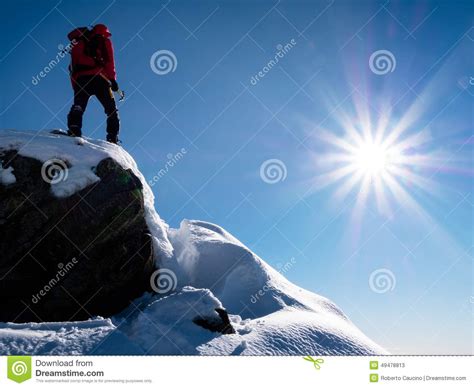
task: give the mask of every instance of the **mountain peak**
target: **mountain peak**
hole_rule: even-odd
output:
[[[83,317],[92,320],[77,323],[77,354],[141,354],[240,354],[249,355],[276,354],[280,355],[329,354],[333,355],[382,354],[387,353],[357,329],[336,305],[327,299],[296,286],[222,227],[205,221],[183,220],[178,229],[170,228],[156,213],[153,193],[131,156],[121,147],[99,140],[75,138],[43,131],[31,132],[9,130],[0,132],[0,199],[0,232],[12,235],[2,243],[2,250],[9,253],[0,259],[0,267],[6,274],[0,282],[3,291],[15,284],[22,284],[20,278],[26,274],[35,280],[27,291],[11,300],[12,307],[21,299],[28,312],[21,321],[60,321],[47,324],[0,324],[0,338],[5,339],[2,352],[18,352],[27,341],[46,341],[46,335],[57,339],[57,347],[44,347],[43,354],[62,353],[61,343],[68,342],[68,322]],[[58,270],[58,265],[67,263],[74,258],[79,261],[51,287],[44,297],[45,302],[38,305],[28,300],[32,290],[40,289]],[[78,300],[84,311],[67,317],[51,313],[66,296]],[[32,259],[14,277],[8,276],[13,262],[21,262],[28,256],[38,257],[41,269],[35,269]],[[210,329],[226,326],[228,335]],[[165,339],[161,339],[163,331],[171,334]],[[99,280],[100,286],[89,279]],[[109,316],[106,320],[96,315]],[[28,234],[25,243],[21,237]]]

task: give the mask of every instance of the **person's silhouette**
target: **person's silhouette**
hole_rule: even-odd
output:
[[[95,95],[102,105],[107,116],[107,141],[117,144],[120,123],[113,92],[119,90],[116,78],[113,47],[110,38],[111,34],[106,25],[97,24],[90,30],[86,27],[76,28],[68,34],[72,46],[71,51],[71,63],[70,68],[71,80],[74,92],[74,102],[67,117],[68,131],[69,136],[82,136],[82,119],[90,97]]]

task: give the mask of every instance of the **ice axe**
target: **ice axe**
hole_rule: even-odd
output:
[[[120,101],[124,100],[125,96],[125,92],[121,89],[120,88],[115,92],[117,93],[119,97],[119,101]],[[108,81],[108,82],[110,86],[110,94],[113,99],[112,82],[113,81],[108,80],[104,75],[100,74],[101,77]]]
[[[118,94],[119,98],[118,102],[119,101],[120,101],[124,100],[125,96],[125,92],[121,89],[118,89],[116,93]]]

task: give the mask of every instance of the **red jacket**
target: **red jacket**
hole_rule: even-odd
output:
[[[98,45],[95,57],[100,59],[101,64],[89,55],[86,55],[86,44],[84,39],[81,39],[81,35],[83,34],[83,30],[79,29],[75,29],[68,34],[69,39],[73,42],[71,52],[71,79],[73,84],[80,76],[97,74],[102,76],[109,80],[116,80],[116,75],[114,59],[114,52],[112,43],[107,35],[102,35],[102,40],[103,44]]]

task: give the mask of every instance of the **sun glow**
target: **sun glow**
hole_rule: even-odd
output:
[[[391,202],[417,207],[416,202],[407,191],[419,188],[428,191],[433,191],[433,185],[429,178],[423,177],[420,172],[422,168],[433,164],[430,156],[420,151],[420,146],[428,142],[430,138],[428,131],[421,131],[402,138],[400,127],[389,128],[389,119],[385,118],[373,133],[371,123],[367,122],[358,129],[352,125],[345,123],[345,133],[342,137],[326,130],[321,130],[318,137],[329,147],[330,151],[317,156],[318,165],[327,167],[327,172],[316,178],[318,188],[339,183],[335,193],[337,199],[343,200],[354,190],[358,190],[355,206],[358,213],[366,206],[370,193],[374,194],[375,202],[380,213],[391,214]]]
[[[379,144],[378,144],[368,142],[361,145],[356,151],[353,156],[354,158],[354,167],[361,172],[367,175],[374,177],[381,176],[390,166],[392,162],[393,153]]]

